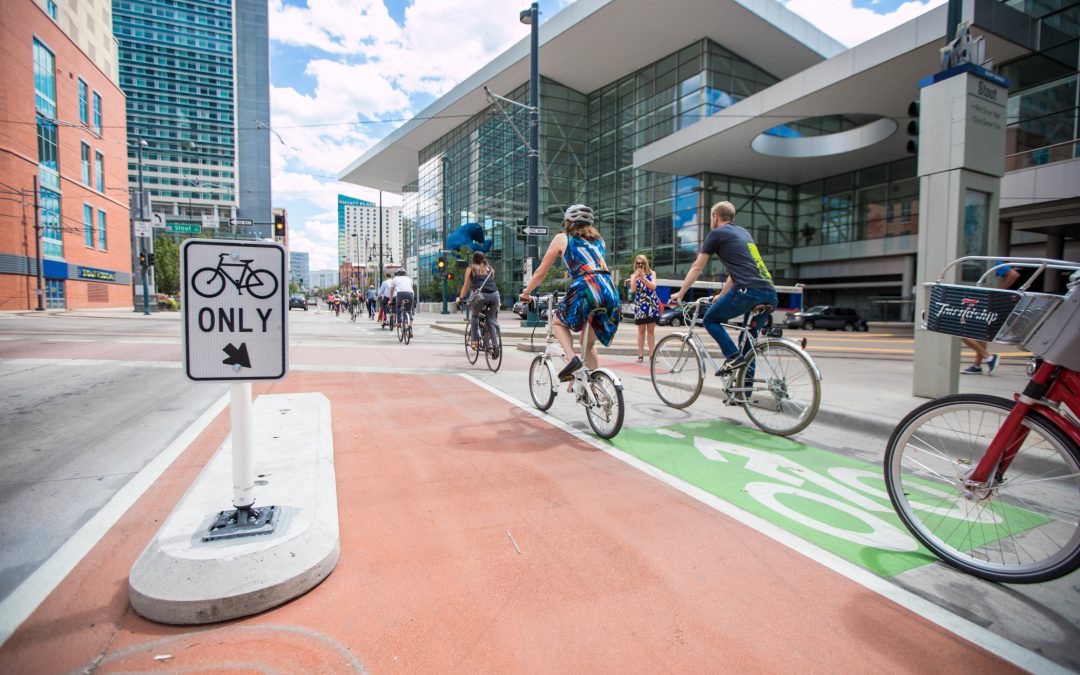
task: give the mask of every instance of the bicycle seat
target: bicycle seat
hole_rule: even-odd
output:
[[[770,312],[774,309],[774,305],[764,303],[753,306],[749,311],[749,314],[752,316],[764,313]]]

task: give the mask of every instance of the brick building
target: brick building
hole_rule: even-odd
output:
[[[111,0],[84,0],[76,6],[45,0],[6,0],[0,4],[0,250],[0,310],[21,310],[37,308],[38,264],[41,259],[43,303],[47,308],[131,308],[132,256],[128,200],[125,99],[118,85],[116,40],[111,37]],[[40,224],[40,243],[36,236],[36,224]]]

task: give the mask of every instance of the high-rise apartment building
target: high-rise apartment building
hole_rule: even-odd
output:
[[[129,307],[132,275],[125,140],[125,102],[116,77],[117,49],[108,28],[112,0],[81,0],[77,4],[48,0],[6,0],[0,3],[0,310]]]
[[[401,210],[399,206],[387,206],[381,207],[373,203],[339,194],[338,201],[338,238],[339,264],[346,262],[366,270],[377,269],[381,261],[384,268],[390,266],[401,267],[404,251],[403,246]],[[382,229],[381,239],[379,233],[380,224]]]
[[[301,288],[305,289],[311,287],[311,276],[309,266],[309,255],[307,252],[289,251],[290,270],[289,277],[291,282],[296,284]]]
[[[114,32],[119,44],[121,86],[127,97],[128,132],[133,142],[128,157],[128,175],[133,189],[139,182],[138,154],[134,144],[142,143],[142,181],[150,195],[154,215],[169,230],[184,234],[210,227],[210,233],[224,237],[271,236],[269,141],[268,28],[266,3],[255,0],[191,0],[182,4],[166,0],[113,0]],[[254,221],[251,227],[235,227],[229,221],[236,218]]]

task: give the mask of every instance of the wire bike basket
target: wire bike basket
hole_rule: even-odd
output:
[[[924,330],[989,342],[1025,345],[1065,299],[1060,295],[1032,292],[1026,290],[1037,274],[1046,268],[1061,269],[1075,269],[1075,264],[1037,259],[1007,259],[977,257],[973,256],[959,259],[950,265],[973,260],[991,260],[996,263],[979,280],[976,286],[943,283],[944,271],[937,281],[923,284],[926,297]],[[1019,290],[998,289],[981,285],[999,268],[1021,266],[1039,269]]]

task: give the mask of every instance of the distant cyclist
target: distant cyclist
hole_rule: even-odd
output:
[[[366,292],[366,306],[369,318],[374,318],[375,312],[377,293],[374,284],[370,284]]]
[[[716,254],[724,265],[727,276],[724,286],[703,318],[704,327],[716,341],[725,357],[725,361],[715,375],[722,375],[741,366],[750,346],[744,344],[742,354],[722,324],[738,316],[745,315],[755,306],[765,304],[776,307],[777,297],[771,276],[749,231],[733,223],[736,209],[729,201],[721,201],[712,207],[710,215],[710,231],[700,248],[698,256],[688,272],[679,291],[671,295],[672,302],[678,301],[700,276],[712,254]],[[769,314],[759,315],[756,326],[750,328],[751,336],[756,337],[761,326],[766,324]]]
[[[500,303],[500,295],[494,280],[495,271],[488,262],[484,253],[476,250],[473,255],[471,264],[467,267],[461,291],[456,301],[460,303],[468,299],[470,311],[470,334],[473,340],[472,346],[478,349],[478,312],[486,308],[490,344],[496,344],[496,332],[498,328],[497,316]]]
[[[380,286],[378,292],[378,300],[380,313],[379,316],[379,321],[384,324],[386,323],[390,308],[391,285],[391,275],[386,272],[385,277]]]
[[[597,339],[606,346],[610,345],[621,319],[619,294],[612,281],[605,257],[605,244],[598,230],[593,226],[594,216],[591,208],[582,204],[576,204],[566,209],[562,231],[554,237],[542,261],[519,297],[526,302],[531,301],[530,292],[539,286],[556,260],[561,256],[572,279],[567,293],[559,306],[549,313],[553,322],[553,331],[569,361],[559,375],[561,381],[573,380],[573,373],[581,367],[581,360],[574,354],[572,332],[581,331],[587,320],[592,328],[585,346],[585,361],[590,370],[598,367]],[[596,309],[605,309],[603,313],[591,314]]]

